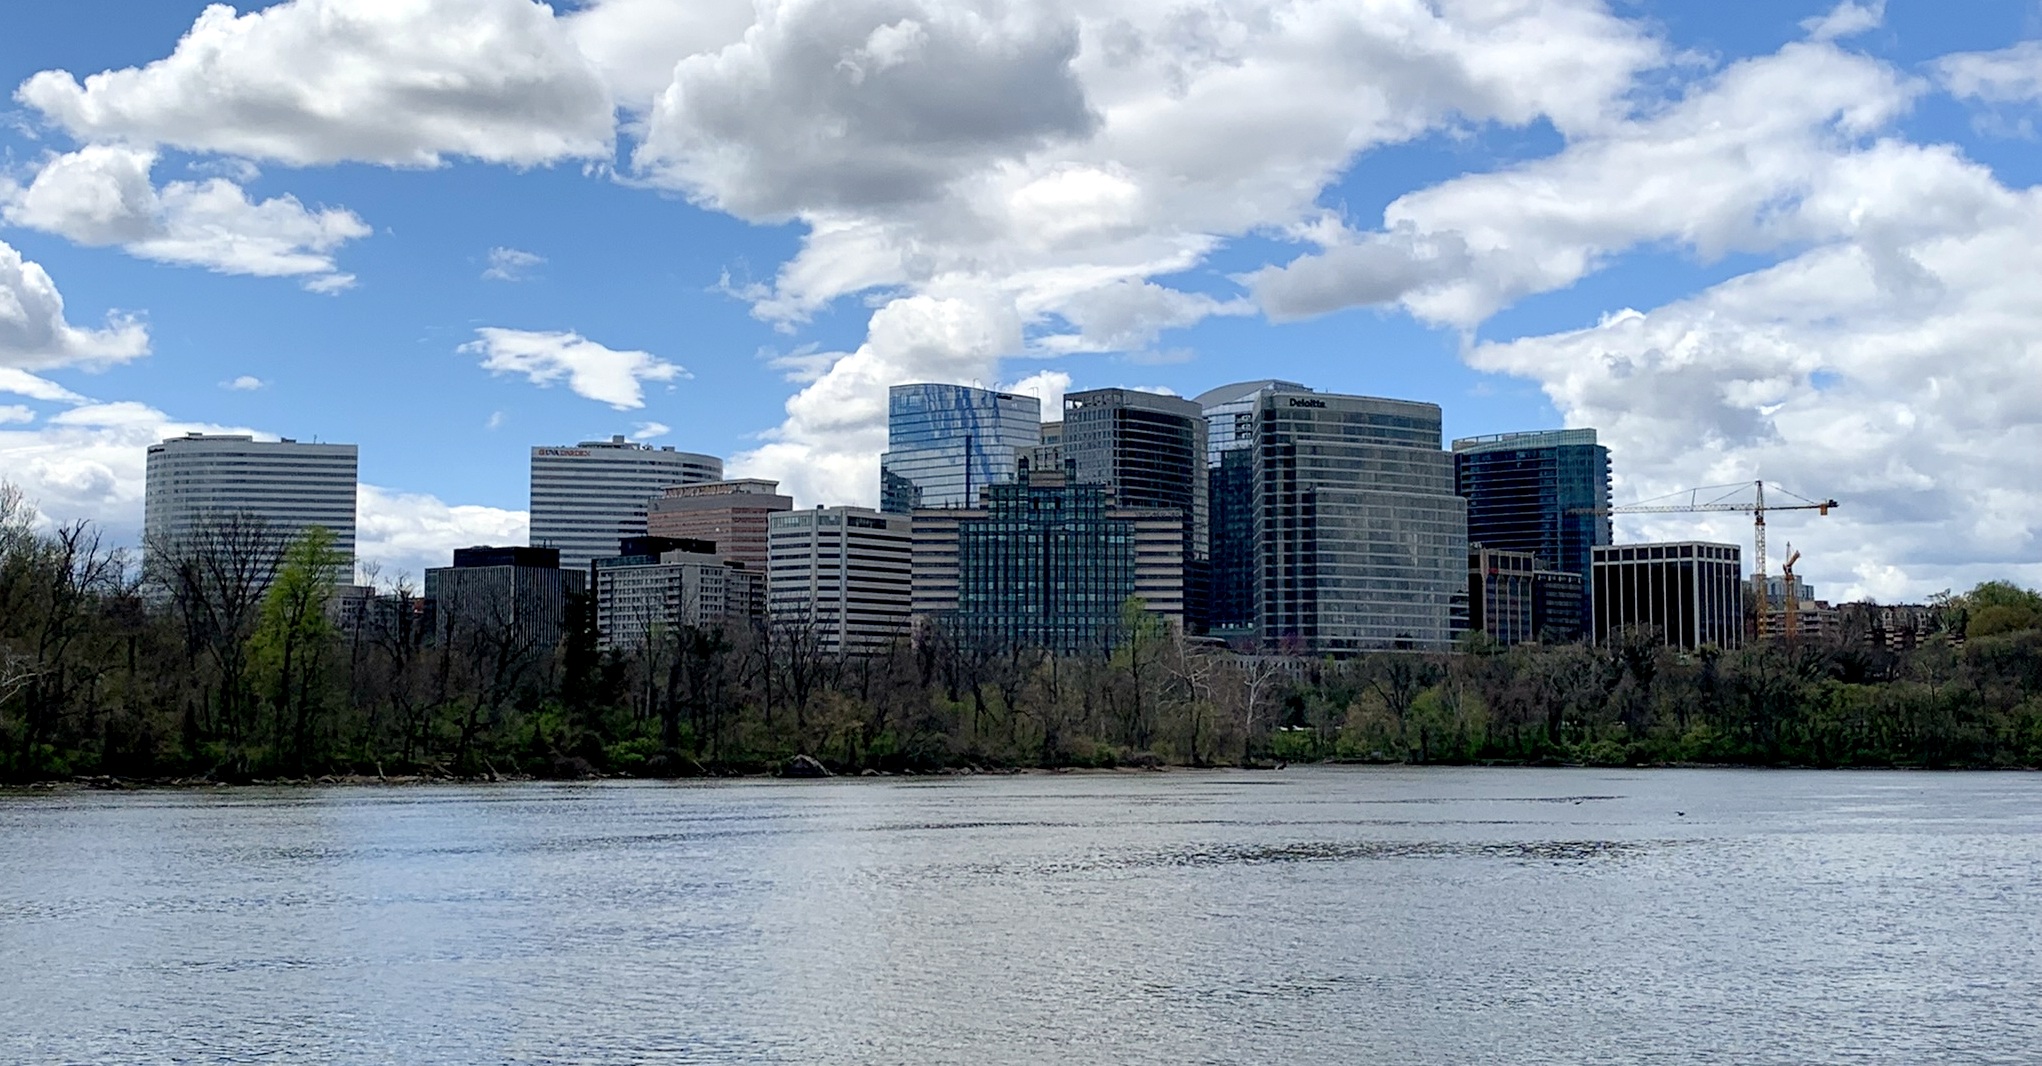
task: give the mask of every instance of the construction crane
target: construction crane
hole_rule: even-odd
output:
[[[1801,553],[1793,549],[1790,541],[1787,545],[1788,557],[1783,564],[1784,614],[1783,631],[1783,639],[1790,644],[1797,639],[1797,629],[1799,596],[1797,592],[1793,567],[1801,557]]]
[[[1756,588],[1758,633],[1763,636],[1769,612],[1769,597],[1765,582],[1767,563],[1766,516],[1768,512],[1813,510],[1824,516],[1840,505],[1837,500],[1813,501],[1775,486],[1774,491],[1800,502],[1785,504],[1768,504],[1766,500],[1767,485],[1762,481],[1689,489],[1625,506],[1572,509],[1570,513],[1595,515],[1726,512],[1752,514],[1754,518],[1755,571],[1753,581]],[[1732,499],[1748,492],[1750,499]]]

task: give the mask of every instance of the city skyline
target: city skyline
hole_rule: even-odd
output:
[[[0,330],[0,467],[56,521],[93,518],[126,544],[139,541],[146,447],[193,430],[359,445],[359,557],[415,576],[469,543],[528,543],[527,450],[616,435],[728,459],[727,476],[777,478],[800,504],[875,504],[889,384],[972,383],[1037,396],[1048,418],[1066,389],[1151,388],[1189,397],[1227,381],[1278,376],[1324,391],[1437,403],[1448,439],[1552,427],[1597,428],[1612,451],[1616,502],[1758,477],[1847,507],[1781,529],[1806,554],[1798,573],[1834,599],[1910,600],[1993,576],[2042,583],[2033,312],[2036,150],[2020,133],[2031,112],[2032,5],[1981,3],[1954,15],[1930,4],[1616,5],[1578,0],[1481,18],[1454,5],[1384,9],[1439,70],[1483,69],[1486,82],[1440,84],[1285,51],[1286,33],[1372,33],[1331,4],[1300,7],[1297,22],[1196,44],[1143,4],[1123,12],[1148,57],[1118,83],[1102,73],[1102,25],[1048,9],[997,30],[1014,49],[934,7],[910,24],[864,11],[828,27],[797,3],[746,43],[750,4],[652,23],[622,0],[544,9],[516,0],[472,0],[355,17],[361,41],[422,39],[458,14],[497,44],[532,42],[535,67],[493,83],[430,45],[395,53],[499,103],[463,113],[445,99],[393,114],[371,55],[352,89],[319,64],[316,14],[345,6],[299,0],[235,18],[192,4],[93,4],[24,13],[0,49],[0,79],[15,91],[0,172],[0,288],[24,309]],[[938,60],[1044,87],[1034,113],[950,113],[971,135],[948,141],[867,124],[807,155],[715,109],[745,87],[850,75],[799,66],[802,40],[865,56],[859,82],[826,83],[853,104],[868,90],[911,115],[929,87],[911,76]],[[279,68],[328,93],[362,92],[348,122],[263,117]],[[1619,540],[1748,541],[1737,517],[1619,518]],[[186,108],[202,50],[223,56],[225,107]],[[1225,101],[1230,71],[1255,73],[1284,105]]]

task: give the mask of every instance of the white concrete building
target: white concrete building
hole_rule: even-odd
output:
[[[643,647],[653,637],[684,627],[707,629],[750,624],[760,593],[761,574],[736,565],[718,555],[669,550],[654,558],[620,556],[596,560],[591,570],[599,649],[626,650]]]
[[[559,549],[562,568],[585,569],[593,559],[616,556],[621,538],[646,534],[648,502],[672,485],[722,480],[723,464],[719,458],[636,443],[616,435],[608,441],[589,441],[570,447],[533,447],[530,462],[530,544]]]
[[[258,441],[248,435],[213,435],[192,433],[147,447],[144,533],[150,545],[176,546],[209,520],[236,514],[260,519],[284,543],[314,526],[324,527],[334,536],[334,547],[345,559],[344,570],[337,577],[343,584],[352,581],[356,547],[358,448],[352,444],[302,443],[294,440]]]
[[[884,513],[856,507],[834,507],[775,514],[769,518],[768,614],[770,624],[778,630],[811,630],[825,655],[858,655],[882,652],[909,632],[912,615],[912,521],[909,515]]]

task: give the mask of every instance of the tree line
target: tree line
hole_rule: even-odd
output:
[[[430,612],[408,579],[335,610],[344,561],[322,529],[285,542],[258,519],[227,515],[137,555],[109,546],[89,522],[40,529],[21,494],[0,483],[0,779],[13,782],[97,776],[238,781],[331,775],[499,777],[666,776],[770,771],[803,753],[840,772],[929,772],[955,768],[1259,765],[1313,759],[1442,764],[1535,763],[1980,767],[2042,767],[2042,595],[1999,581],[1938,602],[1937,629],[1916,647],[1894,651],[1854,620],[1821,639],[1689,652],[1662,647],[1652,631],[1627,632],[1611,643],[1499,646],[1472,634],[1455,655],[1388,653],[1340,659],[1242,654],[1184,636],[1130,602],[1112,654],[1060,655],[971,641],[935,626],[877,656],[834,657],[811,626],[793,625],[658,628],[632,649],[600,650],[591,602],[572,599],[557,643],[485,610]]]

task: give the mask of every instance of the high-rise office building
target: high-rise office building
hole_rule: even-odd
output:
[[[1257,624],[1256,601],[1258,578],[1255,554],[1254,465],[1253,428],[1259,397],[1265,393],[1308,394],[1313,390],[1298,383],[1272,380],[1231,384],[1213,389],[1196,398],[1206,421],[1207,444],[1209,573],[1203,612],[1211,632],[1236,635],[1251,633]]]
[[[903,515],[919,507],[974,506],[984,487],[1013,480],[1017,460],[1041,443],[1040,401],[1035,397],[954,385],[910,384],[893,386],[889,392],[888,450],[881,456],[881,509]]]
[[[1255,541],[1259,637],[1265,645],[1296,645],[1313,652],[1339,654],[1382,649],[1445,649],[1455,638],[1454,603],[1467,593],[1466,502],[1454,493],[1452,456],[1442,449],[1440,408],[1431,404],[1369,397],[1259,391],[1253,419]]]
[[[1059,457],[1072,465],[1077,482],[1108,485],[1116,505],[1130,508],[1175,510],[1180,516],[1184,534],[1184,579],[1192,611],[1185,621],[1193,632],[1205,632],[1210,601],[1209,516],[1206,425],[1202,407],[1192,400],[1134,390],[1111,388],[1066,394]]]
[[[530,484],[531,541],[535,545],[560,549],[562,567],[582,570],[595,558],[615,556],[620,538],[645,534],[649,501],[673,485],[722,480],[724,466],[719,458],[631,442],[615,435],[609,441],[586,441],[572,447],[534,447],[531,451]]]
[[[1743,595],[1745,588],[1738,545],[1686,542],[1593,547],[1594,575],[1589,583],[1594,640],[1602,644],[1624,629],[1650,626],[1667,646],[1694,649],[1708,644],[1727,649],[1741,646],[1743,635]]]
[[[792,497],[780,494],[775,480],[735,479],[669,486],[662,496],[649,501],[646,532],[652,535],[706,541],[715,545],[715,553],[764,574],[768,553],[768,518],[773,514],[793,510]]]
[[[778,639],[813,639],[821,653],[834,656],[881,654],[909,632],[911,617],[912,534],[910,517],[854,507],[820,507],[769,516],[768,617]]]
[[[559,567],[559,552],[553,548],[480,546],[454,550],[452,566],[426,569],[424,576],[424,599],[429,603],[436,634],[460,639],[464,632],[479,629],[507,637],[535,654],[548,653],[561,640],[568,598],[586,591],[587,572]]]
[[[147,447],[144,527],[149,551],[181,549],[207,523],[239,514],[262,522],[281,547],[314,525],[332,533],[334,549],[345,559],[335,579],[343,583],[351,581],[355,562],[358,454],[356,445],[254,440],[252,436],[190,433]]]
[[[1468,501],[1468,540],[1487,548],[1535,555],[1541,568],[1579,574],[1586,583],[1592,579],[1592,549],[1613,542],[1610,516],[1579,512],[1594,509],[1608,510],[1612,502],[1609,449],[1599,444],[1594,429],[1505,433],[1453,441],[1456,491]],[[1552,623],[1564,629],[1564,620],[1555,618]]]
[[[1024,468],[1016,482],[989,488],[981,508],[920,509],[914,516],[914,608],[923,625],[943,630],[950,639],[983,650],[1036,648],[1065,653],[1106,653],[1126,636],[1121,609],[1130,599],[1139,600],[1145,610],[1181,627],[1185,613],[1184,522],[1179,510],[1114,507],[1107,486],[1077,482],[1053,472],[1032,476]]]

